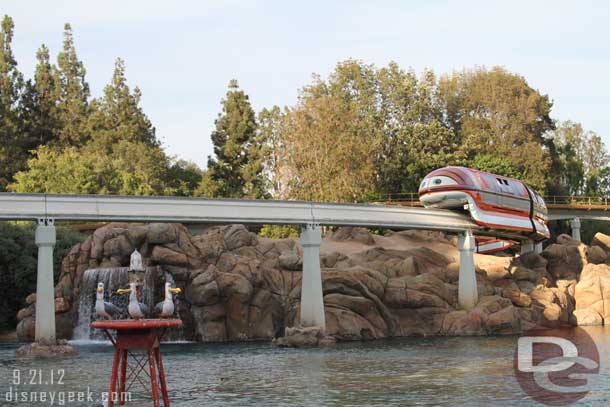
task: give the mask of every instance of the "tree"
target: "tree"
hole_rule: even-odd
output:
[[[571,195],[583,194],[588,195],[606,195],[610,192],[606,186],[609,182],[608,177],[610,170],[610,157],[600,136],[591,131],[585,131],[580,123],[565,121],[558,124],[556,129],[551,134],[553,143],[558,153],[559,170],[556,176],[561,189]]]
[[[469,165],[474,168],[491,173],[513,178],[520,179],[522,175],[520,174],[519,170],[512,165],[510,161],[503,157],[490,154],[477,154]]]
[[[334,149],[338,155],[353,153],[354,162],[372,166],[368,175],[369,183],[364,182],[363,174],[357,171],[342,174],[345,184],[364,186],[365,193],[350,196],[351,192],[339,197],[331,192],[335,198],[350,201],[355,199],[361,200],[370,194],[374,195],[416,191],[423,176],[432,169],[455,162],[460,157],[456,152],[459,145],[453,132],[443,121],[442,109],[438,102],[437,80],[432,71],[425,71],[419,80],[413,72],[404,72],[394,62],[380,69],[355,60],[349,60],[339,63],[326,82],[318,77],[301,91],[298,105],[294,108],[290,122],[295,123],[295,112],[306,112],[309,108],[311,120],[300,119],[300,127],[305,134],[322,142],[337,143],[335,131],[338,127],[340,136],[357,140],[361,148]],[[306,166],[288,167],[294,184],[302,175],[297,171],[305,171]],[[323,106],[336,105],[337,114],[344,114],[344,118],[328,114]],[[293,128],[281,130],[294,143],[296,135]],[[291,148],[285,147],[285,155],[292,156]],[[360,155],[364,152],[370,155],[362,161]],[[318,199],[331,199],[317,193]],[[339,126],[332,121],[345,122]],[[327,152],[317,152],[318,157]],[[316,177],[325,177],[322,173]],[[338,157],[330,157],[331,161]]]
[[[352,105],[347,105],[336,96],[324,96],[315,98],[303,97],[298,106],[286,112],[286,125],[283,132],[283,143],[285,143],[286,161],[292,176],[290,184],[290,197],[305,200],[344,202],[363,201],[375,188],[374,163],[374,145],[366,129],[359,129],[358,110]]]
[[[20,169],[24,158],[24,150],[22,146],[24,142],[22,135],[22,126],[19,115],[19,104],[24,85],[23,78],[17,67],[17,62],[14,57],[11,46],[14,30],[14,24],[12,19],[6,15],[2,18],[0,37],[0,163],[0,191],[4,191],[13,178],[13,174]]]
[[[111,144],[121,141],[127,141],[137,143],[143,143],[151,147],[159,147],[160,144],[155,135],[155,129],[148,118],[140,107],[141,93],[137,87],[131,93],[125,74],[125,62],[119,57],[115,63],[115,67],[111,81],[104,89],[104,94],[102,98],[91,103],[90,109],[91,113],[88,119],[87,128],[89,134],[94,135],[95,141]]]
[[[288,196],[288,183],[290,178],[286,161],[286,153],[281,131],[283,116],[282,112],[278,106],[274,106],[270,109],[264,108],[258,115],[259,133],[259,137],[262,147],[264,177],[268,180],[271,196],[275,199],[286,199]]]
[[[468,160],[472,160],[477,154],[491,154],[506,158],[521,174],[522,180],[541,191],[545,189],[546,180],[551,164],[551,158],[545,146],[546,142],[545,134],[555,127],[550,115],[552,103],[548,97],[531,88],[523,77],[508,72],[499,66],[488,70],[482,68],[454,73],[440,79],[438,98],[442,103],[447,124],[461,141],[461,150]]]
[[[173,195],[184,196],[190,196],[194,195],[197,188],[202,182],[203,172],[196,164],[185,160],[174,160],[168,169],[167,177],[168,179],[168,187],[172,192]]]
[[[66,23],[64,27],[63,51],[58,54],[58,75],[60,90],[58,107],[60,124],[59,139],[65,145],[80,145],[89,138],[85,130],[85,125],[88,115],[88,99],[90,95],[89,86],[85,79],[86,70],[83,64],[77,57],[72,31],[70,24]]]
[[[50,63],[49,49],[43,44],[36,53],[37,63],[34,76],[34,83],[30,79],[26,83],[25,89],[20,106],[20,113],[22,117],[24,136],[27,140],[24,147],[28,152],[35,149],[41,144],[56,143],[60,129],[58,106],[60,89],[57,68]]]
[[[151,148],[142,143],[134,143],[127,141],[121,141],[111,146],[110,152],[103,144],[90,143],[80,148],[73,146],[63,148],[43,146],[36,150],[34,158],[28,160],[28,169],[16,174],[14,183],[8,187],[14,192],[93,194],[148,195],[161,195],[174,192],[166,184],[168,159],[160,148]]]
[[[222,101],[222,111],[215,122],[216,127],[211,136],[214,147],[215,158],[208,157],[208,176],[210,181],[216,184],[215,188],[206,188],[208,192],[212,189],[221,197],[243,198],[241,197],[259,198],[266,195],[266,185],[263,177],[262,154],[258,141],[256,118],[248,97],[243,90],[239,90],[236,79],[229,82],[229,89],[225,97]]]

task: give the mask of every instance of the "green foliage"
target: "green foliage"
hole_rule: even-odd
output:
[[[0,222],[0,285],[3,289],[4,295],[0,297],[0,308],[4,310],[0,315],[0,328],[14,326],[16,322],[15,318],[17,310],[24,305],[23,301],[28,294],[36,291],[37,257],[37,248],[34,237],[36,225],[29,223],[16,223]],[[63,258],[74,245],[83,241],[86,236],[65,227],[57,227],[57,240],[54,251],[54,277],[56,282],[59,275]]]
[[[500,67],[495,67],[490,70],[480,68],[455,73],[440,79],[438,97],[443,109],[443,113],[447,120],[446,124],[453,130],[460,141],[460,150],[470,161],[478,154],[490,154],[504,157],[517,170],[522,180],[540,191],[545,191],[546,178],[551,166],[551,159],[546,147],[545,133],[555,128],[550,115],[552,103],[548,97],[531,88],[523,77],[508,72]]]
[[[211,171],[207,170],[202,173],[201,181],[197,187],[194,192],[194,196],[200,197],[211,198],[215,198],[222,197],[219,191],[219,186],[217,182],[213,179]]]
[[[193,196],[198,186],[202,183],[203,175],[203,171],[194,163],[183,160],[177,160],[170,165],[167,173],[168,183],[168,188],[172,191],[174,195],[181,196]]]
[[[109,145],[91,143],[82,148],[68,147],[60,149],[42,145],[35,153],[35,157],[28,161],[28,170],[15,175],[16,182],[8,188],[14,192],[33,192],[87,194],[152,195],[162,195],[171,191],[165,181],[165,170],[169,164],[167,158],[161,149],[149,147],[142,143],[133,143],[125,140]]]
[[[551,174],[555,187],[561,194],[572,195],[607,196],[610,194],[609,183],[610,185],[610,157],[600,136],[591,131],[585,131],[580,123],[567,121],[558,124],[556,130],[551,134],[556,150],[558,164],[555,173]]]
[[[550,116],[552,104],[549,97],[530,87],[524,78],[499,67],[467,70],[438,78],[428,69],[419,78],[411,71],[403,71],[394,62],[380,69],[353,59],[339,63],[326,80],[316,76],[311,84],[302,89],[297,105],[280,113],[279,109],[261,112],[261,120],[265,120],[266,140],[273,140],[274,150],[266,164],[268,174],[273,174],[274,195],[286,198],[334,201],[361,201],[375,195],[416,191],[421,180],[430,170],[449,165],[464,165],[521,179],[542,193],[556,190],[555,174],[575,169],[560,162],[565,151],[548,134],[556,127]],[[587,177],[585,190],[600,190],[610,183],[603,164],[581,173]],[[604,163],[605,148],[600,139],[590,135],[587,142],[590,146],[588,157],[578,157],[580,161]],[[574,171],[571,179],[563,184],[574,184],[580,173]],[[602,155],[595,155],[593,151],[603,151]]]
[[[359,128],[358,113],[352,106],[343,105],[340,99],[334,96],[325,96],[311,99],[305,97],[296,108],[288,111],[285,118],[283,138],[288,169],[286,173],[290,175],[288,188],[290,198],[304,200],[347,202],[361,201],[363,197],[374,189],[374,162],[373,158],[374,140],[370,138],[366,129]]]
[[[284,238],[300,238],[300,231],[297,226],[285,225],[265,225],[260,229],[259,234],[261,237],[277,239]]]
[[[519,171],[509,160],[502,156],[487,154],[477,154],[468,164],[468,166],[474,168],[491,173],[519,179],[523,179],[523,175]]]
[[[12,177],[15,172],[22,168],[22,161],[24,157],[24,151],[20,147],[23,143],[19,107],[20,98],[24,87],[23,77],[17,68],[17,62],[14,57],[11,47],[12,40],[14,33],[14,24],[12,19],[5,15],[1,21],[0,44],[0,164],[0,191],[4,191],[7,185],[12,181]]]
[[[73,193],[136,195],[190,195],[200,181],[199,171],[191,164],[171,161],[161,148],[151,124],[139,105],[141,96],[137,87],[132,93],[126,83],[124,62],[118,58],[111,82],[105,89],[103,97],[88,104],[88,115],[81,125],[91,137],[76,145],[66,144],[66,138],[60,135],[58,141],[43,144],[34,151],[32,158],[27,161],[27,168],[14,175],[15,182],[9,186],[10,191],[19,192]]]
[[[222,197],[240,198],[244,197],[253,198],[260,198],[266,196],[266,184],[262,175],[263,169],[263,158],[261,144],[257,138],[257,127],[256,118],[248,97],[243,90],[240,90],[236,80],[232,80],[229,84],[229,89],[225,97],[222,101],[222,111],[215,122],[216,127],[211,136],[214,147],[215,158],[208,157],[208,170],[210,179],[216,186],[215,195]],[[208,194],[215,188],[203,188]]]
[[[263,108],[258,115],[258,137],[261,148],[261,152],[264,176],[269,185],[271,196],[275,199],[286,199],[288,181],[287,176],[283,171],[286,167],[286,156],[285,145],[282,136],[282,127],[283,114],[278,106],[274,106],[270,109]]]
[[[91,105],[91,113],[88,118],[87,126],[88,134],[95,134],[94,141],[109,145],[123,141],[134,143],[140,143],[153,148],[161,146],[155,135],[155,130],[150,121],[140,107],[141,93],[137,87],[131,93],[125,74],[125,62],[119,58],[115,61],[115,66],[111,82],[105,87],[103,97],[98,100],[94,100]]]
[[[87,140],[90,136],[86,131],[86,121],[88,117],[88,99],[90,95],[89,86],[85,79],[86,71],[83,63],[78,59],[74,43],[72,28],[67,22],[64,27],[64,32],[63,49],[58,55],[57,59],[58,71],[58,82],[60,87],[58,103],[59,115],[59,119],[61,123],[61,127],[58,133],[59,141],[65,145],[79,145]]]

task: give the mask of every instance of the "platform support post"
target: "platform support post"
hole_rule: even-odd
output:
[[[543,249],[543,247],[542,242],[539,242],[535,244],[535,253],[539,254],[542,253]]]
[[[170,403],[167,388],[165,373],[162,361],[162,357],[160,351],[160,346],[155,349],[155,356],[157,363],[159,374],[159,379],[163,398],[165,407],[169,407]]]
[[[120,356],[121,352],[119,349],[115,349],[113,362],[112,369],[110,385],[110,390],[108,396],[108,407],[114,407],[114,402],[118,400],[117,397],[118,392],[117,389],[118,373],[118,369],[120,361]]]
[[[534,251],[534,243],[533,241],[528,239],[529,240],[523,240],[521,243],[521,254],[524,254],[529,253]]]
[[[577,241],[581,242],[581,223],[580,218],[573,218],[570,223],[572,234],[572,238]]]
[[[301,243],[303,250],[303,268],[301,285],[300,324],[304,327],[317,326],[325,331],[325,320],[322,283],[320,264],[320,256],[321,230],[319,224],[306,224],[301,229]]]
[[[53,249],[56,242],[56,232],[53,218],[39,218],[35,234],[35,242],[38,247],[37,278],[35,338],[36,342],[43,344],[55,345],[56,341],[54,290],[53,255]]]
[[[149,348],[147,351],[148,355],[148,358],[150,373],[151,386],[153,402],[153,407],[160,407],[159,389],[157,383],[157,377],[156,373],[155,364],[154,350]]]
[[[478,296],[476,274],[474,260],[474,254],[476,246],[474,237],[472,231],[468,230],[459,234],[458,241],[458,248],[460,252],[460,265],[459,274],[458,297],[458,303],[461,308],[466,310],[470,310],[475,307],[478,301]]]
[[[121,352],[121,359],[120,364],[121,368],[119,384],[119,405],[121,406],[125,405],[126,380],[127,358],[127,349],[122,349]]]

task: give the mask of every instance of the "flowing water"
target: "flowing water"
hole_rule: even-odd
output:
[[[104,339],[103,333],[99,332],[91,332],[90,324],[94,319],[94,310],[96,299],[96,294],[97,284],[100,282],[104,284],[104,300],[111,302],[118,306],[121,305],[119,309],[126,309],[127,301],[125,297],[115,293],[118,288],[125,288],[129,282],[128,267],[115,268],[87,269],[83,274],[80,284],[79,312],[77,325],[75,327],[73,337],[77,340],[82,341],[92,339]]]
[[[502,337],[450,338],[415,338],[338,344],[334,347],[322,349],[279,349],[268,343],[207,344],[179,343],[161,345],[173,406],[320,406],[325,405],[348,406],[540,406],[521,390],[513,373],[513,359],[518,337]],[[55,360],[15,360],[15,344],[0,344],[0,406],[38,406],[34,403],[19,404],[5,401],[15,375],[21,375],[21,382],[28,379],[30,369],[39,369],[47,380],[52,372],[65,371],[63,382],[52,387],[43,385],[20,385],[19,391],[40,391],[44,389],[58,391],[86,391],[88,386],[96,397],[107,389],[112,359],[112,345],[101,342],[77,345],[80,355],[74,358]],[[610,406],[610,327],[596,327],[586,329],[595,340],[602,360],[600,373],[593,382],[593,391],[573,406]],[[71,406],[90,406],[101,403],[67,403]],[[137,388],[132,394],[132,402],[142,397]]]

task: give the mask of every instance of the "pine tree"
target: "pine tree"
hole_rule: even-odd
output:
[[[140,107],[141,93],[137,87],[131,93],[125,74],[125,62],[119,58],[115,61],[115,66],[111,82],[104,88],[104,97],[91,103],[91,116],[89,117],[88,128],[89,133],[95,135],[95,139],[105,143],[116,143],[120,141],[143,143],[148,146],[158,148],[160,144],[155,135],[155,129],[148,118]]]
[[[211,136],[216,158],[208,157],[209,178],[215,185],[216,194],[221,197],[243,198],[241,197],[258,198],[265,196],[265,184],[263,174],[261,147],[257,139],[257,125],[255,115],[248,97],[243,90],[239,89],[237,81],[231,79],[226,97],[222,102],[222,111],[215,122],[216,127]]]
[[[58,62],[60,89],[61,89],[59,100],[59,116],[61,123],[61,129],[59,133],[59,137],[62,143],[68,145],[79,145],[87,139],[84,123],[88,115],[88,99],[90,95],[89,86],[85,79],[86,71],[82,62],[78,58],[75,49],[71,25],[66,23],[64,27],[63,51],[58,54]]]
[[[34,83],[30,80],[26,81],[25,90],[21,101],[20,112],[24,128],[24,134],[27,138],[27,151],[35,150],[39,145],[56,142],[60,129],[58,108],[59,96],[59,84],[57,68],[50,63],[49,49],[43,44],[36,53],[37,63],[34,76]]]
[[[1,22],[0,43],[0,164],[0,191],[6,190],[6,186],[11,182],[15,173],[23,162],[22,156],[23,150],[22,130],[18,110],[21,95],[23,91],[24,83],[22,74],[18,71],[16,62],[11,47],[14,30],[14,24],[12,19],[5,15]]]

